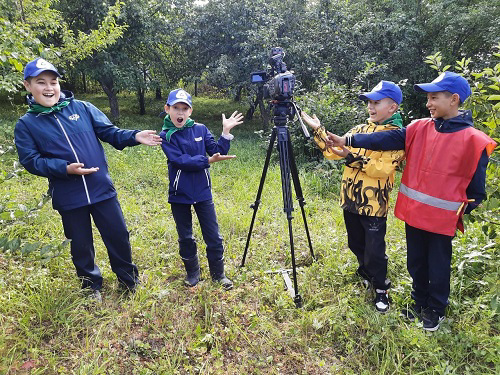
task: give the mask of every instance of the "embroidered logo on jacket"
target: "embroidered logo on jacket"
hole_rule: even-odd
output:
[[[194,138],[195,141],[198,142],[202,141],[202,137],[198,137]]]
[[[76,121],[81,117],[77,114],[71,114],[73,115],[69,116],[69,119],[75,121]]]

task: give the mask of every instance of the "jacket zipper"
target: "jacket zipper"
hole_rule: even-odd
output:
[[[54,116],[62,131],[74,155],[77,162],[78,163],[80,163],[79,159],[75,150],[64,128],[62,124],[56,115],[54,113],[53,117]],[[84,175],[81,175],[84,187],[84,188],[88,202],[88,204],[91,204],[91,202],[86,182]]]
[[[176,179],[175,177],[173,185],[174,189],[174,195],[176,195],[179,181],[181,173],[181,170],[179,169],[176,174]]]

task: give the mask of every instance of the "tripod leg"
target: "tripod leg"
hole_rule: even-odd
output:
[[[294,246],[292,224],[293,215],[292,217],[293,207],[291,190],[290,169],[290,152],[291,148],[289,145],[290,139],[289,132],[287,127],[278,127],[278,147],[280,162],[283,195],[284,207],[284,211],[287,215],[290,244],[292,264],[292,268],[294,283],[295,294],[294,295],[294,301],[297,308],[302,307],[302,299],[299,293],[296,268]]]
[[[269,164],[272,151],[276,138],[276,127],[274,127],[271,134],[270,141],[261,177],[260,183],[259,185],[255,202],[250,206],[254,210],[249,230],[247,237],[245,248],[242,260],[240,267],[244,267],[246,257],[253,228],[258,208],[261,201],[261,196],[266,176]]]
[[[290,164],[290,168],[297,199],[300,207],[305,229],[309,247],[312,258],[316,260],[313,249],[309,230],[306,218],[305,210],[304,209],[305,201],[303,197],[303,192],[301,187],[296,164],[290,139],[289,140],[288,144],[289,146]]]

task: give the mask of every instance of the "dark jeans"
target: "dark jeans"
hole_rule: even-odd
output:
[[[99,268],[95,263],[95,251],[93,243],[91,220],[91,215],[107,249],[111,267],[119,282],[132,289],[138,282],[138,269],[132,262],[129,236],[120,205],[116,197],[96,203],[67,211],[59,211],[62,218],[65,236],[72,240],[70,244],[72,260],[76,268],[77,274],[82,280],[82,287],[89,287],[95,290],[101,289],[102,283],[102,276]]]
[[[219,231],[214,204],[212,200],[209,200],[196,203],[192,205],[188,204],[171,203],[171,208],[179,239],[179,254],[184,259],[191,259],[197,255],[197,249],[196,242],[193,236],[192,223],[192,215],[191,206],[193,206],[199,221],[202,233],[206,246],[207,257],[209,261],[217,261],[223,259],[223,253],[224,251],[222,238]]]
[[[356,256],[359,264],[358,273],[371,281],[375,289],[387,290],[391,285],[386,282],[388,258],[385,253],[386,217],[382,217],[366,216],[352,213],[344,209],[344,219],[348,236],[348,245],[350,249]]]
[[[411,295],[417,306],[428,307],[443,315],[448,304],[448,300],[450,292],[450,281],[452,246],[452,236],[448,236],[421,230],[406,224],[407,258],[407,268],[413,280],[412,287],[413,289]]]

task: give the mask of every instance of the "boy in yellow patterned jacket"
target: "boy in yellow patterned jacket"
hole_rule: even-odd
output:
[[[394,173],[400,161],[404,159],[404,151],[374,151],[361,148],[325,148],[326,131],[314,114],[312,118],[303,111],[302,116],[305,122],[313,128],[315,141],[322,150],[325,158],[332,160],[345,159],[345,167],[342,179],[340,202],[344,212],[344,219],[348,236],[348,246],[356,256],[359,264],[357,274],[362,277],[366,286],[373,286],[376,295],[374,301],[376,310],[383,313],[389,310],[388,290],[390,286],[390,281],[386,279],[388,258],[385,252],[385,243],[386,223],[389,206],[389,196],[394,184]],[[372,91],[359,96],[362,100],[366,101],[369,117],[366,124],[357,125],[347,133],[350,134],[378,132],[401,128],[402,124],[401,116],[397,111],[402,99],[402,92],[397,85],[389,81],[381,81]]]

